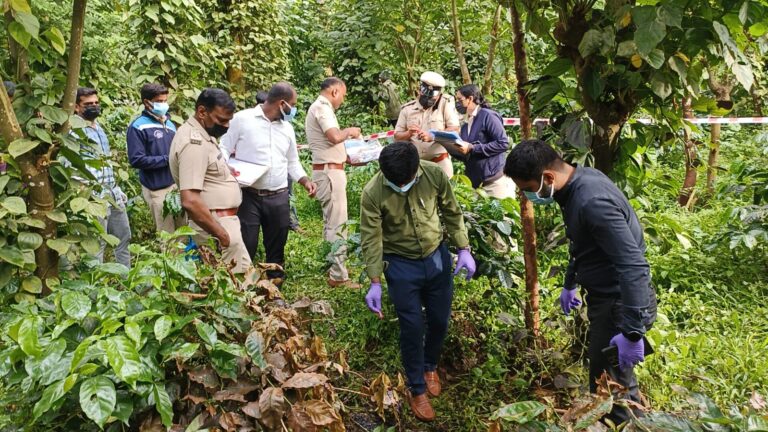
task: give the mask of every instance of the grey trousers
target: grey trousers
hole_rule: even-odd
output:
[[[130,268],[131,264],[131,256],[128,249],[131,237],[131,233],[128,216],[125,208],[116,207],[109,205],[107,211],[107,216],[103,219],[99,219],[99,222],[107,233],[113,235],[119,239],[119,243],[114,249],[115,261]],[[97,256],[99,261],[103,263],[104,253],[107,244],[102,239],[101,244],[101,248]]]

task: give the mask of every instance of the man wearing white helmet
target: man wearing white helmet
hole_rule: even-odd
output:
[[[445,79],[438,73],[427,71],[422,74],[420,78],[419,98],[404,104],[401,109],[395,131],[395,141],[412,141],[419,151],[420,158],[437,163],[450,178],[453,174],[453,169],[450,157],[444,147],[434,141],[434,137],[429,132],[430,130],[451,131],[459,131],[460,124],[453,97],[442,92],[445,85]]]

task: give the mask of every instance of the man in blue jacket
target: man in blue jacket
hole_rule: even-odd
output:
[[[185,222],[180,218],[176,220],[171,216],[163,217],[163,204],[167,194],[176,187],[169,168],[169,155],[170,147],[176,132],[176,126],[169,120],[168,90],[165,86],[154,83],[147,83],[141,89],[142,104],[144,109],[140,116],[131,123],[127,132],[127,147],[129,162],[139,173],[139,179],[142,186],[142,194],[149,207],[158,231],[172,232]]]
[[[623,397],[639,403],[640,399],[634,368],[649,353],[644,342],[644,335],[654,322],[656,315],[656,296],[651,283],[650,267],[645,257],[646,248],[642,227],[634,210],[624,195],[606,175],[596,169],[571,165],[565,162],[552,147],[539,140],[522,141],[513,149],[507,159],[504,171],[534,204],[550,204],[556,201],[562,210],[566,234],[570,242],[570,260],[560,298],[560,305],[566,315],[581,304],[577,296],[577,283],[586,291],[587,314],[589,321],[589,336],[588,347],[590,390],[594,393],[597,389],[596,382],[604,372],[628,390]],[[625,408],[616,407],[608,416],[616,425],[631,418]],[[605,349],[617,349],[618,365],[614,364]]]

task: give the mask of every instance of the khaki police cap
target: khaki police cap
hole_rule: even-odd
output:
[[[435,72],[429,71],[425,71],[421,76],[419,80],[428,86],[434,87],[441,88],[445,87],[446,83],[445,79],[439,74]]]

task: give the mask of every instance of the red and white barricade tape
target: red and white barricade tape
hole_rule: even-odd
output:
[[[686,121],[695,124],[768,124],[768,117],[699,117],[701,118],[686,119]],[[379,139],[392,137],[396,134],[394,130],[390,130],[367,135],[362,138],[367,141],[375,139]],[[503,118],[503,122],[504,126],[520,126],[520,118]],[[533,124],[540,123],[550,124],[550,120],[546,118],[537,118],[533,120]],[[635,121],[646,124],[652,124],[655,120],[644,118],[639,119],[635,119]]]

